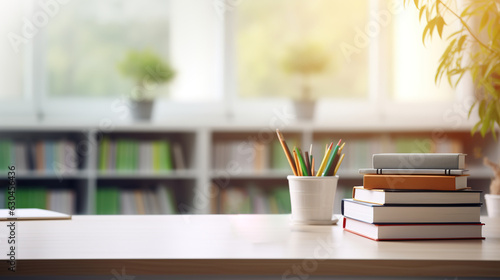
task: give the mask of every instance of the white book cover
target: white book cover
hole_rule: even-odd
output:
[[[372,159],[372,168],[383,169],[419,169],[423,168],[430,169],[434,169],[438,168],[445,169],[465,169],[465,154],[457,153],[383,153],[379,154],[373,154]]]

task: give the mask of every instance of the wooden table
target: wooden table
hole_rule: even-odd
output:
[[[408,276],[500,276],[500,219],[481,217],[486,224],[482,232],[486,240],[465,240],[377,242],[343,231],[341,225],[331,226],[302,226],[289,224],[289,215],[165,215],[161,216],[73,216],[73,220],[47,221],[17,221],[17,249],[16,256],[17,270],[14,275],[109,275],[110,279],[115,275],[164,275],[168,274],[213,275],[275,275],[282,279],[301,279],[306,275]],[[8,246],[5,241],[8,233],[7,222],[0,222],[0,258],[7,259]],[[0,276],[13,275],[6,261],[1,261]]]

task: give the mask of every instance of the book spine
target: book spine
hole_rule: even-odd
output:
[[[463,176],[441,176],[431,175],[427,176],[409,175],[363,175],[363,185],[365,189],[416,189],[439,190],[454,190],[464,188],[466,188],[466,180],[464,184],[457,184],[457,178]]]
[[[465,154],[433,154],[411,153],[406,154],[373,154],[373,168],[380,169],[420,169],[424,168],[431,169],[464,169],[464,160]]]

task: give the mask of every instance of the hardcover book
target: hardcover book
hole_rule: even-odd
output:
[[[371,203],[356,201],[352,199],[343,199],[341,206],[342,215],[346,217],[370,223],[461,223],[480,223],[480,212],[481,204],[415,204],[407,205],[403,204],[387,205],[380,205]]]
[[[380,169],[465,169],[465,154],[457,153],[383,153],[381,154],[374,154],[372,160],[373,168]]]
[[[447,190],[452,191],[467,188],[467,176],[451,176],[429,175],[363,175],[363,186],[367,189],[410,189],[414,190],[418,189],[425,190]]]
[[[383,205],[386,204],[481,204],[480,195],[482,191],[466,189],[457,191],[440,191],[414,190],[366,189],[361,186],[358,186],[353,188],[352,196],[353,200],[366,202]]]
[[[377,241],[404,240],[416,240],[439,239],[485,239],[482,236],[482,226],[485,225],[480,223],[439,224],[375,224],[367,223],[348,218],[344,218],[343,225],[344,230]]]
[[[360,174],[370,174],[393,175],[453,175],[457,176],[458,175],[468,175],[468,170],[464,169],[385,169],[367,168],[362,169],[358,169]]]

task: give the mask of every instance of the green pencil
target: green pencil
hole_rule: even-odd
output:
[[[306,165],[303,158],[302,154],[299,148],[295,147],[295,150],[297,154],[299,160],[300,166],[302,170],[303,176],[310,176],[309,173],[309,172],[306,167]]]
[[[337,154],[337,152],[340,146],[342,140],[341,138],[330,155],[329,159],[328,160],[327,164],[322,174],[322,176],[326,176],[331,172],[329,172],[333,165],[334,160]]]

